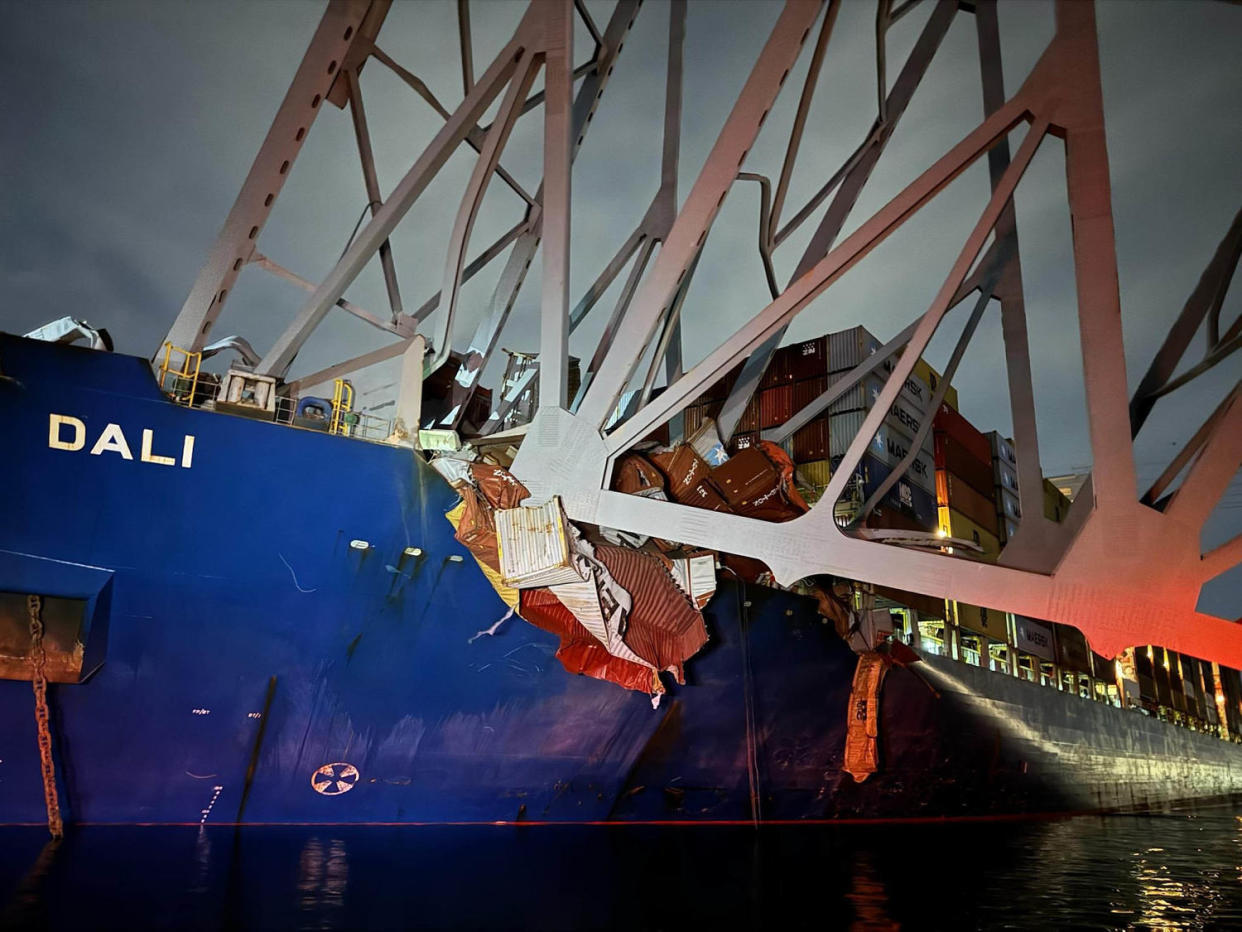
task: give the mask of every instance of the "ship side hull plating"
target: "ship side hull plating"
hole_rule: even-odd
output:
[[[83,822],[399,822],[904,817],[1139,807],[1242,790],[1242,759],[1234,745],[938,658],[889,675],[882,703],[882,771],[861,785],[840,770],[854,656],[803,598],[724,584],[706,612],[711,640],[656,711],[648,697],[562,670],[552,636],[514,617],[484,635],[507,612],[443,516],[457,498],[438,476],[410,451],[173,405],[159,393],[144,360],[0,335],[0,482],[7,500],[0,518],[0,590],[88,600],[87,681],[50,687],[59,783],[67,819]],[[0,823],[40,822],[45,818],[30,685],[2,680],[0,691]]]

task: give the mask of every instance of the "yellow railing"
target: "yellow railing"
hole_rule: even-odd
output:
[[[164,358],[160,368],[159,384],[162,391],[176,403],[188,406],[193,405],[198,384],[203,353],[186,350],[166,341]],[[179,368],[173,368],[171,357],[174,352],[181,354],[181,363]]]
[[[333,409],[330,430],[334,434],[350,435],[351,427],[358,421],[356,416],[351,417],[354,397],[354,391],[351,383],[343,379],[335,379],[334,386],[332,404]]]

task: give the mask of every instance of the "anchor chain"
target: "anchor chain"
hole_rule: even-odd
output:
[[[63,838],[63,827],[56,784],[48,706],[46,701],[47,683],[45,669],[47,657],[43,642],[44,627],[41,617],[42,599],[37,595],[29,595],[27,601],[31,639],[32,683],[35,699],[35,713],[40,760],[49,831],[53,839]]]

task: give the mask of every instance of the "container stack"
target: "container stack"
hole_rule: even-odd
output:
[[[888,373],[877,372],[866,377],[831,404],[824,414],[810,422],[792,437],[790,453],[805,481],[824,484],[839,464],[863,422],[877,404]],[[841,520],[852,520],[857,509],[905,458],[927,416],[927,402],[932,392],[927,383],[916,375],[909,376],[857,466],[846,495],[837,508]],[[843,377],[880,348],[881,342],[861,326],[785,348],[786,360],[784,367],[791,379],[794,412],[824,392],[828,386]],[[929,436],[902,478],[893,486],[869,522],[872,526],[914,530],[932,530],[936,525],[933,453]]]
[[[1021,520],[1021,512],[1017,473],[1016,451],[1012,440],[1004,437],[996,430],[986,434],[991,453],[995,503],[997,515],[998,535],[1002,544],[1006,543],[1013,537]]]
[[[950,405],[943,403],[935,414],[933,425],[939,529],[944,536],[971,542],[980,549],[967,551],[968,555],[991,562],[999,558],[1000,548],[994,486],[992,449],[988,438]],[[950,600],[947,609],[962,630],[961,643],[963,650],[977,653],[973,661],[986,666],[998,662],[1008,662],[1010,636],[1005,613]]]
[[[998,518],[993,481],[993,462],[991,445],[988,438],[952,407],[942,404],[934,419],[936,486],[940,530],[947,536],[972,541],[982,549],[981,557],[994,562],[1000,551]]]
[[[863,327],[857,327],[778,348],[726,447],[731,455],[759,443],[762,431],[779,426],[824,393],[831,384],[879,350],[883,343]],[[808,500],[816,501],[868,413],[873,409],[893,365],[889,364],[867,377],[787,439],[784,446],[796,466],[800,484],[809,489]],[[905,457],[928,414],[928,405],[940,375],[920,359],[858,465],[847,495],[853,508],[860,506]],[[868,523],[877,527],[930,530],[937,526],[934,456],[930,433],[904,476],[894,486]],[[717,417],[740,372],[740,366],[708,389],[685,411],[684,434],[689,437],[707,418]],[[946,391],[946,405],[956,407],[957,395],[951,388]]]

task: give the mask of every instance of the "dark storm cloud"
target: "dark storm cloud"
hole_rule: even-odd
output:
[[[110,328],[124,351],[149,356],[175,316],[231,204],[320,16],[319,3],[6,2],[0,46],[4,72],[0,277],[5,289],[0,328],[21,332],[67,313]],[[1134,386],[1242,200],[1242,124],[1238,111],[1242,10],[1226,4],[1105,1],[1097,5],[1129,379]],[[643,6],[575,168],[573,296],[580,294],[644,213],[657,186],[668,7],[650,1]],[[1089,464],[1061,145],[1048,139],[1017,194],[1043,458],[1048,473]],[[980,166],[968,173],[794,322],[791,339],[863,322],[885,338],[926,307],[988,195],[987,175]],[[262,251],[312,280],[329,270],[366,201],[348,116],[326,107],[259,242]],[[768,2],[691,2],[688,20],[680,195],[684,199],[780,8]],[[981,119],[973,20],[960,14],[845,231],[859,224]],[[829,52],[785,214],[786,218],[858,144],[875,115],[871,4],[844,3]],[[768,301],[756,248],[757,189],[736,184],[709,241],[685,311],[687,360],[693,362]],[[393,238],[407,310],[439,289],[449,226],[475,157],[456,153]],[[451,107],[461,97],[453,2],[395,3],[380,43]],[[385,69],[372,63],[362,76],[383,190],[390,190],[439,126],[433,113]],[[1235,357],[1202,384],[1162,402],[1135,450],[1141,479],[1147,479],[1240,373]],[[270,344],[303,300],[301,291],[247,269],[216,332],[240,332],[261,348]],[[957,381],[965,413],[983,428],[1009,428],[996,312],[985,321]],[[1052,4],[1025,0],[1000,6],[1008,92],[1016,90],[1052,32]],[[343,314],[334,314],[299,357],[295,371],[304,372],[386,342],[388,337]],[[808,58],[804,53],[744,167],[776,177]],[[481,72],[522,13],[519,3],[474,3],[476,72]],[[503,162],[532,192],[539,183],[541,127],[534,116],[519,124]],[[475,253],[513,221],[521,204],[501,183],[493,181],[472,241]],[[530,349],[537,345],[538,262],[534,263],[502,345]],[[462,348],[487,305],[500,263],[465,287],[457,343]],[[922,3],[890,35],[890,82],[931,11]],[[381,313],[387,309],[382,279],[370,268],[349,291],[350,300]],[[572,342],[575,354],[589,356],[618,289],[614,287]],[[810,224],[777,253],[778,274],[786,281],[811,230]],[[1207,536],[1213,540],[1237,531],[1237,509],[1222,511]],[[929,354],[942,365],[956,337],[945,327]],[[612,4],[590,3],[597,22],[606,23]]]

